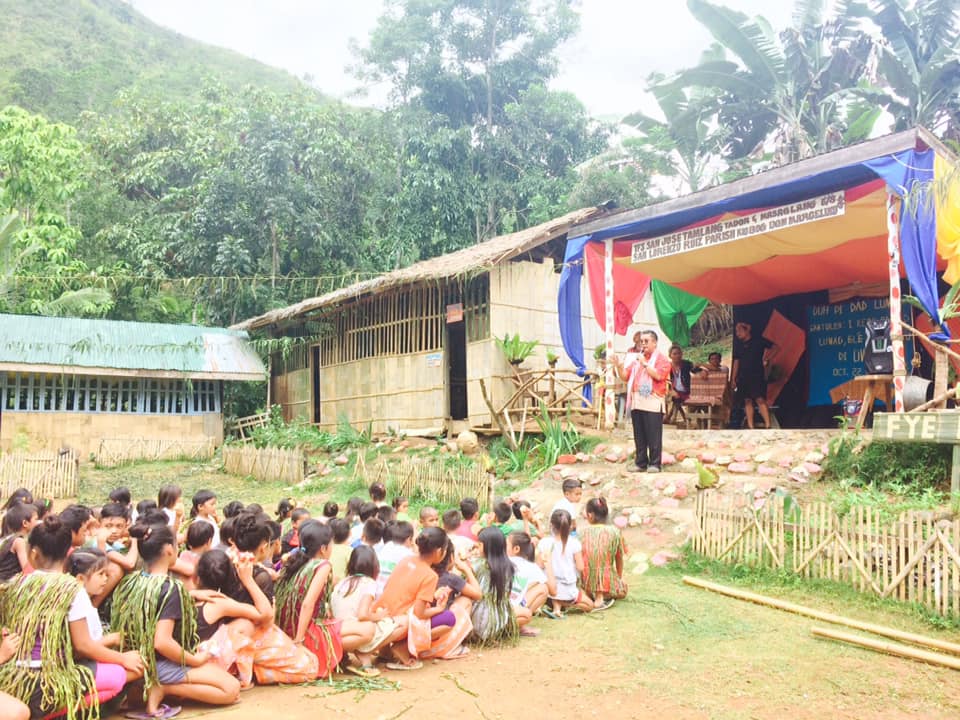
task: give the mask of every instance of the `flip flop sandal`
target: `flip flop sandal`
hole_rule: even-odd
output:
[[[378,669],[371,665],[356,666],[352,665],[345,666],[347,671],[361,677],[368,678],[378,677],[381,673]]]
[[[557,620],[563,619],[565,615],[555,613],[555,612],[545,606],[541,608],[540,612],[550,619]]]
[[[519,635],[522,637],[537,637],[540,633],[539,629],[531,628],[521,628],[519,631]]]
[[[165,704],[161,704],[155,712],[127,712],[124,717],[134,720],[170,720],[180,714],[182,710],[182,706],[169,706]]]
[[[400,662],[390,662],[386,663],[385,667],[392,670],[406,671],[417,670],[423,667],[422,661],[418,660],[411,665],[407,665]]]
[[[468,647],[461,645],[456,651],[449,655],[442,658],[448,660],[453,660],[462,658],[468,656],[470,651]]]

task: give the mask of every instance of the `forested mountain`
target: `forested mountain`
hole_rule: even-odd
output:
[[[81,111],[105,112],[122,89],[174,101],[197,99],[205,82],[212,78],[229,88],[238,89],[248,84],[280,92],[302,89],[306,86],[292,75],[229,50],[207,45],[156,25],[122,0],[0,0],[0,105],[15,104],[55,120],[74,121]]]

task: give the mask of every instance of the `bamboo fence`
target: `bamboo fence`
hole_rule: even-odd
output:
[[[693,550],[711,559],[760,567],[784,568],[805,578],[829,580],[849,585],[860,591],[921,605],[941,615],[960,616],[960,520],[937,519],[932,512],[910,511],[902,514],[891,523],[884,523],[880,510],[858,506],[841,519],[826,503],[812,503],[801,508],[795,505],[786,513],[783,498],[771,497],[756,502],[751,495],[722,496],[712,491],[702,491],[697,496],[695,529],[692,541]]]
[[[249,445],[239,446],[226,444],[223,448],[223,459],[224,469],[229,473],[242,476],[249,476],[262,481],[281,481],[292,485],[304,482],[306,462],[302,449],[258,448]]]
[[[367,482],[382,482],[386,485],[392,487],[395,495],[410,496],[418,494],[426,494],[446,504],[456,506],[463,497],[474,497],[483,508],[489,507],[492,490],[492,479],[480,461],[467,468],[445,464],[443,461],[407,458],[392,467],[382,458],[369,470],[365,469],[364,475]]]
[[[78,483],[78,462],[76,457],[69,453],[38,453],[30,454],[19,452],[0,455],[0,483],[3,489],[3,497],[8,497],[14,489],[22,487],[29,489],[36,498],[63,498],[76,496]]]
[[[214,456],[215,448],[213,440],[208,438],[199,440],[142,438],[102,438],[96,457],[96,464],[105,467],[119,466],[141,461],[182,460],[209,460]]]

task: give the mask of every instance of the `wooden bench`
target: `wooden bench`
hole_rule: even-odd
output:
[[[714,372],[705,377],[705,373],[701,372],[691,375],[691,390],[690,395],[683,405],[686,412],[688,424],[692,424],[696,427],[708,429],[724,427],[729,420],[731,407],[731,398],[728,380],[726,373]]]

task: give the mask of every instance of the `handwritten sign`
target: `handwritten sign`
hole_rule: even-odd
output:
[[[687,229],[659,237],[645,239],[632,244],[631,263],[638,263],[707,247],[821,220],[844,215],[845,211],[845,195],[843,190],[788,205],[766,209],[720,222]]]
[[[807,347],[810,371],[809,392],[809,406],[832,404],[829,390],[867,372],[864,363],[864,350],[866,341],[865,328],[868,321],[881,321],[889,319],[889,298],[857,298],[840,303],[808,306],[808,324]],[[910,357],[912,350],[909,341],[905,341],[906,356]],[[904,305],[904,319],[908,318],[908,306]]]
[[[874,413],[873,439],[894,442],[923,442],[954,445],[960,443],[960,413],[953,411],[947,412],[897,413]]]

